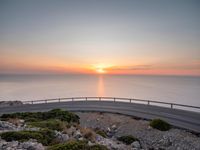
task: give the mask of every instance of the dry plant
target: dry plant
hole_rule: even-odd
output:
[[[81,132],[84,138],[85,138],[91,141],[92,142],[94,142],[96,138],[96,134],[92,129],[88,128],[81,128]]]
[[[21,123],[20,119],[16,118],[10,118],[9,117],[8,122],[13,124],[17,126],[19,126]]]

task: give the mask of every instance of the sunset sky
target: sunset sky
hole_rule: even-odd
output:
[[[128,74],[189,75],[200,75],[200,0],[15,0],[0,0],[0,74],[31,73],[87,73]]]

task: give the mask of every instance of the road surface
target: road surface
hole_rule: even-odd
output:
[[[124,102],[101,101],[70,101],[68,102],[57,102],[44,104],[27,104],[20,106],[15,106],[0,108],[0,115],[5,113],[22,112],[27,112],[46,111],[57,108],[65,109],[71,111],[77,112],[78,111],[86,111],[105,112],[116,113],[147,119],[151,119],[158,118],[162,119],[175,126],[178,127],[190,130],[195,132],[200,133],[200,113],[196,112],[187,111],[162,107],[149,105],[132,103]]]

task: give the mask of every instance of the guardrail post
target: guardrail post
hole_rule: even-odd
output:
[[[173,104],[171,104],[171,108],[173,108]]]
[[[58,99],[59,101],[60,103],[60,98]]]
[[[33,101],[30,102],[33,104]]]
[[[86,100],[87,102],[87,98],[86,96]]]
[[[45,103],[47,103],[47,100],[45,100]]]
[[[72,101],[74,101],[74,98],[72,98]]]
[[[116,101],[115,97],[114,99],[114,103]]]
[[[101,97],[99,97],[99,101],[101,101]]]
[[[132,100],[133,99],[130,99],[130,104]]]
[[[148,99],[148,105],[150,105],[150,101]]]

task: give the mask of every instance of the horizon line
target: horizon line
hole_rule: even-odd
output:
[[[196,75],[182,74],[183,75],[179,74],[125,74],[127,73],[122,74],[112,73],[114,74],[110,73],[105,73],[101,74],[95,73],[0,73],[0,76],[4,75],[3,76],[9,75],[8,76],[14,75],[12,76],[17,75],[28,75],[26,76],[31,75],[87,75],[102,76],[111,76],[109,75],[113,76],[111,75],[120,76],[170,76],[174,77],[172,76],[177,77],[200,77],[200,75]]]

